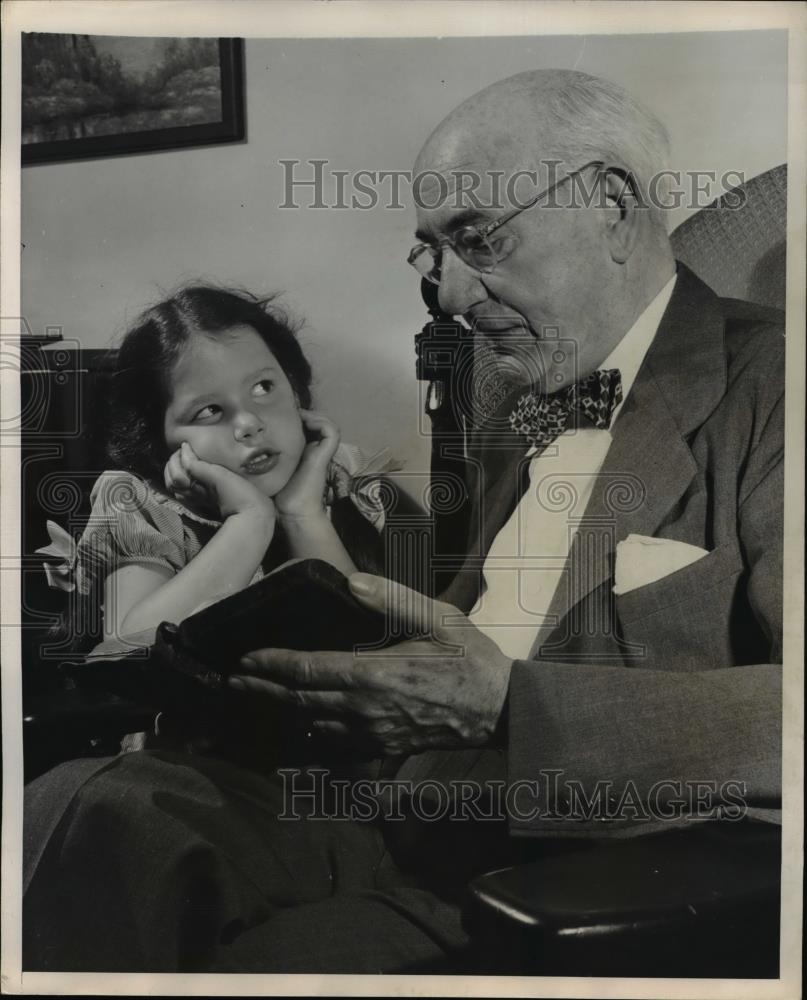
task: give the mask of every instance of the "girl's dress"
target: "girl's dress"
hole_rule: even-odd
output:
[[[203,516],[127,471],[106,471],[98,478],[91,492],[91,513],[78,542],[55,522],[47,521],[51,544],[36,551],[49,557],[45,570],[50,586],[75,593],[76,608],[92,605],[84,610],[98,618],[103,611],[103,582],[111,572],[128,564],[153,564],[178,573],[200,552],[224,522]],[[358,448],[341,442],[329,466],[325,498],[326,510],[331,517],[334,502],[349,498],[369,525],[372,538],[384,528],[384,494],[379,477],[400,467],[383,450],[366,462]],[[178,742],[184,751],[210,753],[226,745],[229,756],[233,756],[237,744],[243,742],[241,764],[260,756],[243,725],[243,705],[230,725],[226,711],[214,722],[195,720],[190,734],[183,729],[187,720],[172,732],[171,718],[160,712],[154,733],[132,733],[122,739],[121,750],[175,748]],[[152,628],[123,637],[108,637],[83,655],[89,660],[114,660],[154,643],[157,630]],[[249,583],[255,583],[283,562],[282,544],[280,558],[272,545]],[[218,738],[200,737],[196,730],[208,731],[219,730]],[[341,539],[350,552],[350,538]]]
[[[103,580],[113,571],[128,564],[150,564],[168,569],[173,573],[181,571],[211,539],[224,522],[203,516],[128,471],[106,471],[98,478],[91,492],[91,513],[79,541],[53,521],[46,522],[51,543],[36,552],[51,558],[44,565],[50,587],[76,592],[84,598],[94,592],[101,601]],[[380,532],[384,524],[383,492],[379,487],[379,476],[398,467],[383,451],[366,462],[356,446],[340,443],[329,467],[325,500],[329,517],[335,501],[350,498],[360,513]],[[120,650],[120,640],[107,640],[92,650],[91,656]],[[266,561],[256,569],[250,583],[255,583],[274,567]],[[152,634],[137,633],[138,644],[147,645],[154,639]],[[350,540],[343,539],[348,549]]]

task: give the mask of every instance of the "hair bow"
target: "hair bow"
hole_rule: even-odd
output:
[[[77,544],[73,536],[53,521],[47,520],[46,525],[51,541],[49,545],[36,549],[35,554],[55,557],[61,561],[55,563],[47,562],[43,564],[49,586],[69,593],[77,589],[80,594],[89,594],[90,581],[80,562]]]
[[[325,498],[326,505],[331,505],[337,500],[351,497],[363,514],[375,523],[384,515],[384,507],[379,478],[403,468],[403,463],[393,458],[388,448],[382,448],[359,466],[356,470],[351,472],[347,467],[337,460],[332,460],[329,467]]]

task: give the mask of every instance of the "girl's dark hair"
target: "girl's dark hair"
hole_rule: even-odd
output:
[[[302,408],[310,409],[312,372],[297,339],[297,332],[283,311],[270,304],[271,298],[261,299],[242,291],[200,284],[188,286],[143,313],[124,338],[117,352],[110,355],[111,374],[105,399],[96,412],[96,419],[104,425],[105,454],[112,468],[130,471],[162,489],[164,465],[169,456],[164,436],[164,415],[171,396],[170,375],[186,343],[200,331],[213,337],[237,326],[249,326],[260,336],[280,364]],[[367,521],[348,497],[332,504],[332,522],[358,569],[379,574],[383,563],[383,541],[376,529]],[[51,638],[70,639],[70,651],[78,654],[100,639],[100,635],[76,635],[75,620],[101,601],[102,581],[95,581],[91,592],[79,601],[81,608],[65,611],[59,624],[50,631]],[[277,565],[288,558],[284,539],[276,534],[266,558]]]
[[[214,336],[241,325],[254,328],[280,364],[302,408],[311,408],[312,370],[297,340],[297,330],[283,311],[272,303],[272,297],[262,299],[241,290],[198,284],[184,287],[169,298],[146,310],[125,336],[114,360],[105,417],[106,456],[113,468],[129,470],[161,488],[164,466],[169,457],[163,430],[164,415],[171,396],[170,374],[188,340],[199,331]],[[332,510],[333,524],[360,570],[378,572],[380,564],[379,535],[348,498],[334,502]],[[278,552],[282,547],[279,539],[273,548]]]
[[[287,377],[302,408],[311,408],[311,368],[297,340],[296,330],[282,311],[271,304],[272,298],[260,299],[246,292],[200,284],[187,286],[143,313],[125,336],[113,361],[106,409],[106,455],[113,468],[128,470],[153,483],[162,484],[164,466],[169,456],[164,437],[163,422],[171,391],[171,373],[185,345],[199,331],[214,337],[239,325],[254,329],[274,355]]]

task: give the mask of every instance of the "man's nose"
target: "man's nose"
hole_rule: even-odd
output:
[[[450,247],[445,247],[442,254],[441,265],[441,276],[438,288],[438,299],[441,309],[450,315],[464,315],[475,305],[488,299],[488,294],[479,274],[463,262]]]
[[[239,412],[234,419],[233,428],[234,436],[237,441],[243,441],[251,439],[263,430],[263,424],[258,414],[246,409]]]

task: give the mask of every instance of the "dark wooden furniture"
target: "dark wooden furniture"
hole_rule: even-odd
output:
[[[154,715],[104,690],[78,690],[64,670],[76,657],[66,637],[53,634],[73,595],[49,588],[43,568],[43,559],[34,550],[49,543],[46,522],[49,518],[77,537],[90,514],[89,492],[104,466],[101,435],[108,382],[108,354],[99,350],[80,350],[66,343],[43,350],[40,344],[25,341],[21,346],[21,589],[21,629],[25,780],[29,780],[63,760],[76,757],[117,753],[123,733],[141,730]],[[90,623],[86,641],[92,645],[92,629],[100,623]]]

